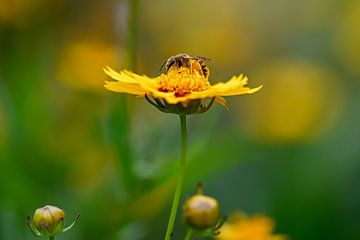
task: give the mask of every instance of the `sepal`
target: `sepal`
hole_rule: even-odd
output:
[[[40,237],[42,236],[41,232],[38,231],[34,225],[34,224],[33,220],[31,216],[28,216],[26,220],[26,223],[30,230],[34,236]]]
[[[79,215],[78,213],[74,220],[68,227],[64,228],[63,228],[62,232],[66,232],[72,228],[75,224],[79,218],[80,217],[80,213]]]

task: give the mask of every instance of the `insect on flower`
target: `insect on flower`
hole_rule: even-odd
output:
[[[164,66],[166,67],[166,71],[167,73],[172,66],[179,68],[183,66],[188,68],[192,71],[196,70],[200,72],[206,78],[209,74],[209,69],[205,63],[203,62],[211,59],[207,57],[197,56],[191,56],[187,54],[181,53],[183,54],[178,54],[169,58],[161,64],[160,72]]]
[[[104,68],[104,72],[116,81],[106,81],[105,88],[114,92],[119,92],[132,94],[145,97],[146,100],[162,112],[183,115],[206,112],[212,105],[214,101],[222,105],[227,108],[227,103],[223,96],[231,96],[254,93],[261,89],[262,86],[255,88],[246,87],[248,80],[245,75],[233,76],[228,82],[219,82],[213,85],[209,81],[209,70],[204,61],[210,58],[193,56],[186,54],[180,54],[171,57],[164,62],[162,66],[166,66],[166,72],[156,77],[152,78],[144,75],[140,75],[126,70],[119,72],[115,71],[109,67]],[[201,101],[205,99],[210,99],[210,103],[206,106]]]

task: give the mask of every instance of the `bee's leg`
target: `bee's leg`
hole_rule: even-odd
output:
[[[191,73],[195,73],[193,72],[197,71],[201,74],[204,75],[202,69],[201,63],[197,61],[192,61],[194,62],[190,62],[189,65],[191,69]]]
[[[168,61],[167,60],[165,61],[161,64],[160,70],[159,68],[159,72],[161,72],[161,70],[162,70],[164,66]]]
[[[168,59],[166,62],[166,71],[168,71],[173,65],[177,65],[177,60],[176,59],[172,57],[173,58]]]

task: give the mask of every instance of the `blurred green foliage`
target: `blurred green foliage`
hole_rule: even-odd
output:
[[[189,159],[185,195],[190,195],[198,180],[204,181],[208,194],[219,198],[224,215],[239,210],[251,213],[266,213],[277,220],[277,232],[286,233],[294,239],[360,239],[360,193],[356,187],[360,179],[359,76],[360,62],[360,5],[358,1],[311,0],[295,1],[239,1],[233,0],[187,1],[158,1],[140,1],[138,24],[137,72],[155,77],[163,60],[180,52],[210,57],[211,81],[223,81],[241,72],[249,76],[251,86],[265,85],[258,94],[230,99],[230,112],[216,105],[206,114],[189,117]],[[52,204],[64,208],[69,219],[81,212],[81,218],[73,230],[58,239],[158,239],[163,236],[174,186],[179,154],[179,124],[176,116],[159,112],[141,99],[105,91],[103,84],[106,77],[101,68],[107,65],[120,70],[135,64],[128,61],[128,28],[129,2],[121,0],[90,1],[0,0],[0,239],[34,239],[24,224],[26,217],[45,204]],[[183,223],[178,219],[174,238],[182,235]]]

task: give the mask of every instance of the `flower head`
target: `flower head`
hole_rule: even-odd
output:
[[[63,210],[57,207],[49,205],[44,206],[44,207],[36,209],[35,213],[34,213],[33,217],[28,216],[27,222],[26,222],[32,232],[36,236],[45,237],[54,236],[59,233],[67,231],[72,228],[79,216],[78,214],[76,218],[68,227],[64,228],[65,214]]]
[[[243,214],[238,213],[234,215],[230,218],[230,221],[226,223],[221,227],[219,235],[215,238],[218,240],[285,240],[288,238],[283,235],[273,235],[272,233],[274,226],[274,222],[269,218],[265,216],[260,216],[248,217]]]
[[[108,67],[104,68],[105,73],[117,81],[106,81],[105,88],[111,91],[118,92],[128,93],[144,97],[161,111],[182,114],[200,113],[208,110],[214,100],[227,108],[226,102],[223,96],[230,96],[253,93],[259,90],[262,86],[252,89],[245,87],[249,79],[242,75],[232,77],[227,83],[221,82],[211,86],[209,79],[209,74],[207,66],[198,58],[187,55],[186,64],[174,64],[170,65],[166,72],[155,78],[150,78],[144,75],[139,75],[129,71],[124,70],[119,73]],[[210,104],[206,107],[201,104],[201,100],[207,98],[211,99]]]

